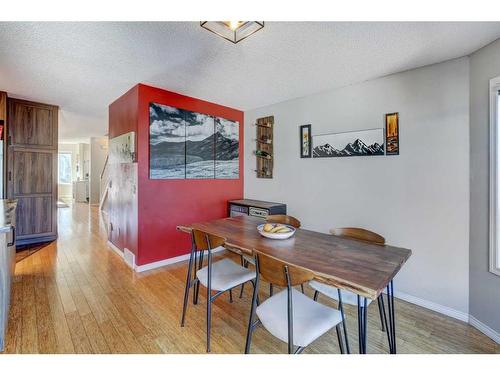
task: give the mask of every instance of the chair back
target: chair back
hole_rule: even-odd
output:
[[[224,245],[225,239],[221,237],[210,234],[196,229],[192,229],[192,236],[194,247],[196,251],[202,251],[215,249],[217,247]]]
[[[274,285],[277,285],[281,287],[291,287],[305,283],[313,279],[314,275],[309,271],[293,266],[289,265],[270,256],[255,252],[256,267],[258,268],[259,273],[265,280]]]
[[[330,233],[335,236],[347,238],[354,239],[367,242],[374,244],[381,245],[385,245],[385,238],[378,234],[374,232],[360,228],[348,227],[346,228],[335,228],[330,230]]]
[[[266,219],[267,222],[271,222],[275,223],[286,224],[293,226],[295,228],[300,228],[301,224],[299,220],[292,216],[288,215],[268,215]]]

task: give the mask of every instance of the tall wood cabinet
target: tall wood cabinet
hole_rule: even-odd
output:
[[[54,106],[17,99],[9,98],[7,119],[8,123],[7,180],[7,197],[11,199],[17,199],[16,232],[16,241],[18,245],[48,241],[57,239],[57,181],[58,145],[57,141],[58,119],[58,107]]]

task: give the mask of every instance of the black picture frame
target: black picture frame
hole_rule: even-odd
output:
[[[386,155],[390,156],[393,155],[399,155],[400,150],[399,135],[400,131],[399,130],[399,115],[398,111],[393,113],[389,113],[385,114],[385,135],[386,151]]]
[[[303,125],[299,127],[299,141],[300,157],[303,158],[311,158],[312,156],[312,143],[311,128],[311,124],[306,124],[308,125]],[[306,139],[304,139],[304,135],[307,135]]]

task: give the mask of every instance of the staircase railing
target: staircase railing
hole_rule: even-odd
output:
[[[100,202],[99,206],[100,210],[104,210],[103,209],[104,204],[107,199],[109,183],[109,172],[108,163],[109,155],[107,155],[106,158],[103,168],[103,169],[100,175]]]

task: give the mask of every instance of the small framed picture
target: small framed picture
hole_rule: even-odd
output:
[[[311,158],[312,154],[312,147],[311,130],[311,126],[309,123],[308,125],[304,125],[300,126],[300,157],[303,158]]]
[[[385,115],[385,120],[386,142],[386,155],[399,155],[399,115],[396,111],[396,113],[390,113]]]

